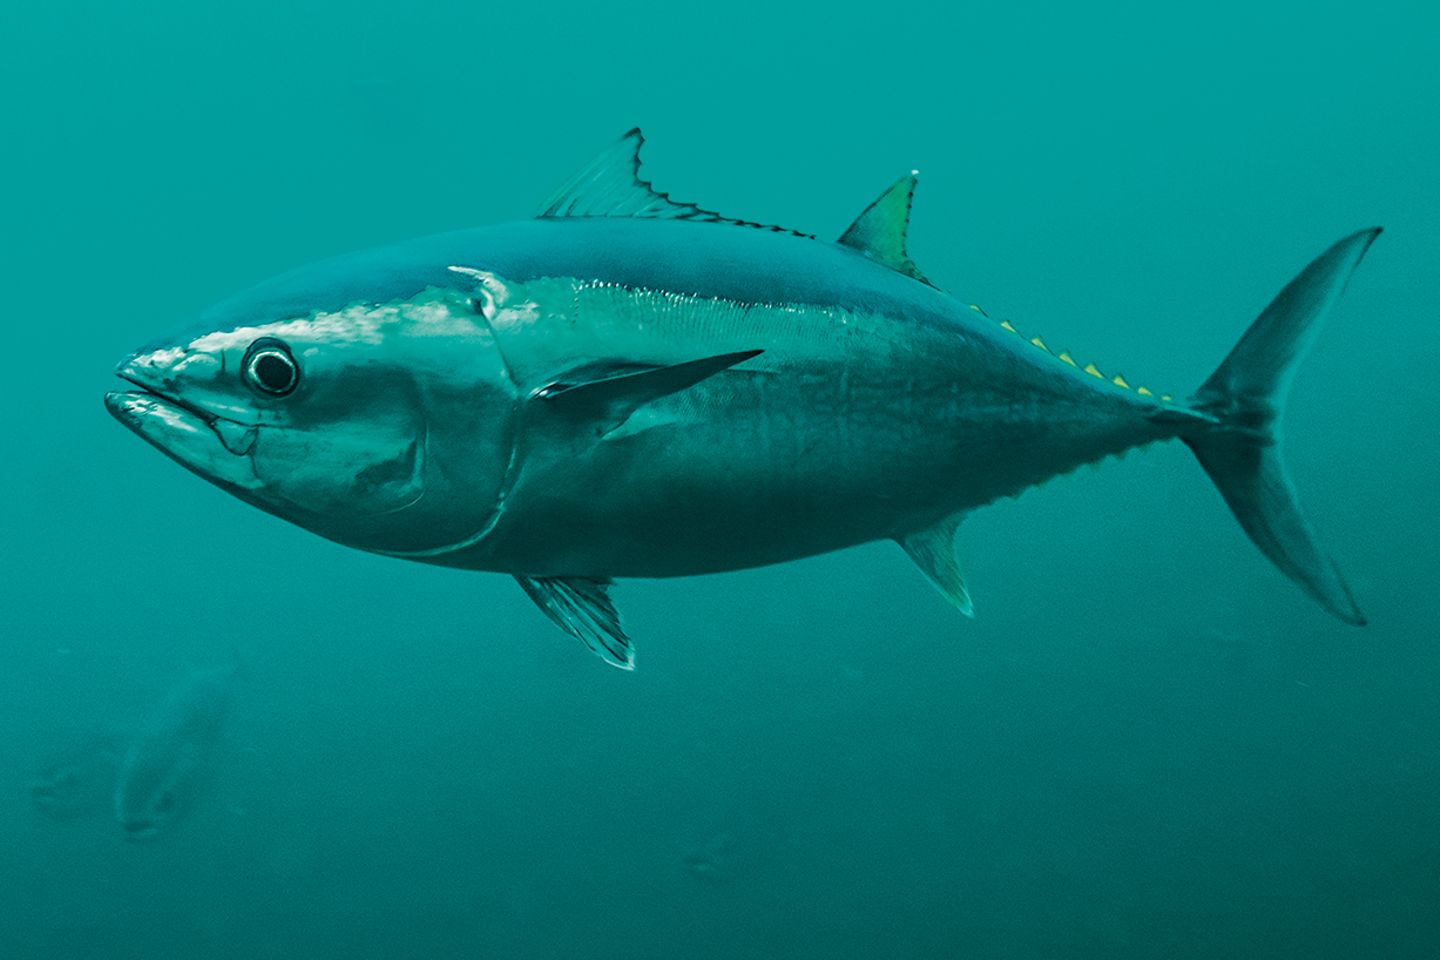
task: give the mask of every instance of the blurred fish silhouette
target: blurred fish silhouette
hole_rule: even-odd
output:
[[[192,809],[214,771],[218,751],[232,699],[232,689],[240,673],[238,662],[225,667],[196,672],[174,688],[146,719],[122,756],[113,793],[113,813],[130,841],[147,840]]]
[[[721,215],[655,190],[640,174],[641,132],[633,130],[565,185],[532,220],[447,234],[331,260],[268,281],[205,312],[196,330],[141,348],[116,370],[134,389],[106,396],[112,415],[179,463],[254,506],[348,546],[421,562],[510,574],[549,618],[611,664],[630,669],[634,652],[609,593],[612,578],[689,576],[776,563],[877,540],[894,539],[947,599],[968,614],[972,605],[952,545],[969,512],[1091,462],[1172,438],[1190,446],[1247,534],[1277,568],[1340,620],[1364,623],[1356,602],[1299,508],[1280,453],[1280,418],[1297,365],[1379,229],[1360,230],[1334,244],[1285,287],[1187,401],[1107,373],[938,289],[907,254],[907,231],[916,175],[901,176],[834,241]]]
[[[29,792],[33,805],[48,818],[59,821],[69,821],[109,815],[117,776],[125,745],[125,738],[113,734],[92,738],[46,766],[30,783]]]
[[[745,852],[742,839],[734,830],[722,829],[689,846],[682,859],[687,872],[693,878],[710,883],[719,883],[733,879],[740,869],[737,865]]]

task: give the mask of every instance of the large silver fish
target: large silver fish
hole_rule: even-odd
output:
[[[147,718],[123,755],[113,795],[113,812],[129,840],[147,840],[191,809],[215,767],[217,752],[231,704],[232,687],[238,675],[238,666],[230,666],[196,672],[174,688]]]
[[[634,653],[607,592],[612,578],[700,574],[775,563],[880,539],[895,539],[938,588],[966,613],[971,606],[951,542],[968,512],[1094,460],[1161,440],[1180,439],[1194,451],[1249,536],[1275,564],[1333,615],[1363,624],[1355,601],[1298,508],[1280,454],[1278,421],[1294,368],[1379,229],[1360,231],[1334,244],[1287,285],[1195,394],[1184,401],[1101,372],[941,291],[909,259],[905,236],[916,177],[901,177],[834,244],[789,230],[730,219],[658,193],[639,174],[637,129],[585,168],[533,220],[436,236],[330,260],[268,281],[205,312],[197,330],[140,349],[117,370],[135,389],[106,397],[115,417],[177,461],[246,501],[330,539],[368,551],[440,565],[510,573],[553,620],[614,665],[632,666]]]

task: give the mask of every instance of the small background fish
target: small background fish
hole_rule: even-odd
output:
[[[111,813],[117,774],[127,745],[124,737],[118,734],[107,734],[86,738],[45,763],[29,783],[30,796],[34,807],[51,820],[66,821],[106,817]]]
[[[196,806],[216,771],[231,709],[234,686],[241,672],[238,661],[229,665],[194,672],[172,688],[160,702],[150,710],[120,755],[113,788],[113,814],[129,840],[144,840],[153,837],[190,812]]]

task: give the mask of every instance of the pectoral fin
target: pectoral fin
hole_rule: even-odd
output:
[[[603,434],[619,426],[644,404],[691,387],[703,380],[764,352],[760,350],[748,350],[709,357],[667,366],[644,365],[610,361],[590,364],[569,371],[537,390],[534,395],[549,407],[573,417],[593,422],[597,433]]]
[[[929,528],[897,540],[907,554],[945,597],[966,615],[974,617],[973,606],[955,553],[954,540],[964,514],[956,514]]]
[[[634,670],[634,649],[621,624],[618,612],[608,594],[611,581],[591,578],[536,578],[517,576],[516,580],[527,594],[552,621],[568,634],[584,643],[591,651],[611,665],[627,670]]]

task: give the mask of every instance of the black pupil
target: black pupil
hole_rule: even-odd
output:
[[[252,367],[255,376],[261,385],[272,392],[284,391],[290,387],[293,381],[294,374],[291,361],[282,355],[275,353],[266,353],[257,358]]]

